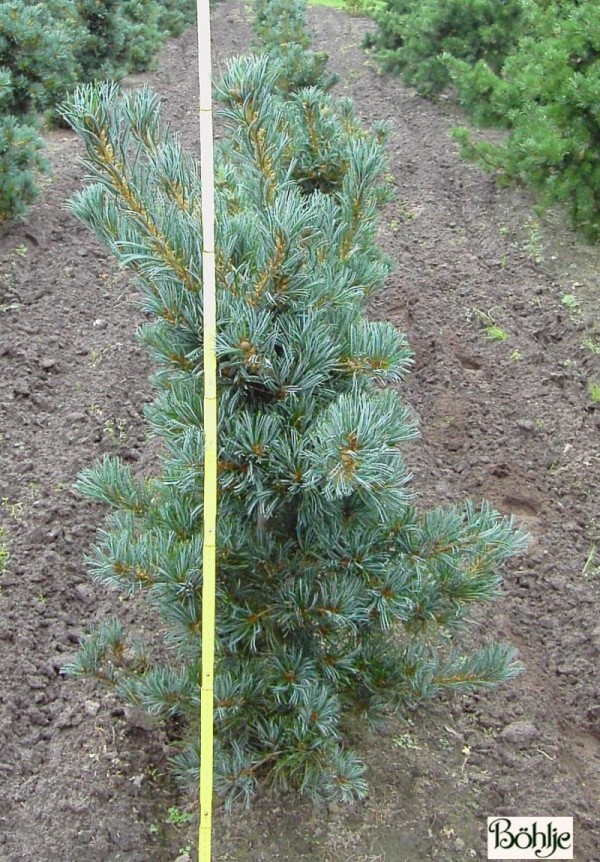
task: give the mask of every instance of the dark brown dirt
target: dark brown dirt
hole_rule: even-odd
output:
[[[341,78],[337,93],[352,96],[365,123],[388,118],[392,129],[388,151],[398,193],[382,221],[381,242],[397,265],[384,293],[371,304],[374,317],[392,320],[409,335],[417,363],[404,391],[420,418],[422,439],[407,450],[420,505],[482,496],[526,523],[532,536],[529,551],[506,573],[505,596],[477,625],[472,637],[495,636],[516,643],[527,672],[500,690],[429,705],[407,718],[397,717],[382,731],[357,731],[358,744],[369,765],[372,793],[364,805],[319,809],[292,797],[258,800],[251,811],[215,817],[215,860],[407,861],[485,859],[485,817],[494,814],[575,816],[575,858],[580,862],[600,862],[600,684],[598,679],[600,570],[593,551],[600,538],[598,505],[600,407],[588,394],[589,381],[599,380],[598,293],[594,278],[598,249],[583,249],[555,215],[546,223],[531,215],[528,194],[497,190],[491,180],[460,160],[447,132],[460,118],[449,102],[426,103],[394,78],[379,75],[358,46],[368,23],[328,9],[311,9],[316,47],[326,47]],[[140,408],[150,396],[148,357],[135,345],[135,289],[98,244],[64,209],[64,201],[82,185],[79,142],[70,132],[57,131],[47,137],[55,176],[25,224],[13,228],[0,243],[0,362],[3,383],[0,395],[0,521],[11,558],[0,584],[0,862],[170,862],[194,845],[194,824],[169,824],[168,807],[193,812],[195,800],[180,795],[169,779],[163,735],[95,684],[66,681],[58,674],[87,624],[113,612],[134,613],[88,579],[83,560],[103,513],[70,490],[79,470],[104,452],[118,453],[141,468],[151,462]],[[128,81],[129,85],[149,81],[165,100],[165,114],[190,148],[197,147],[195,36],[190,32],[165,48],[158,73]],[[214,9],[215,56],[246,52],[250,37],[242,7],[230,3]],[[560,302],[565,294],[576,296],[578,305]]]

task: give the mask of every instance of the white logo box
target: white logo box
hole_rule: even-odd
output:
[[[498,816],[487,818],[488,860],[573,860],[573,817],[518,817]]]

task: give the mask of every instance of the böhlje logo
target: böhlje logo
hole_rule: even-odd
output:
[[[573,860],[573,817],[520,817],[499,816],[487,818],[488,860]]]

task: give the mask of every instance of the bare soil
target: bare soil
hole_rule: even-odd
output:
[[[589,395],[588,382],[600,379],[598,249],[584,248],[562,223],[559,213],[541,221],[526,192],[496,189],[493,180],[461,161],[448,130],[463,120],[449,101],[426,102],[395,78],[381,75],[359,46],[369,22],[321,7],[310,11],[316,47],[327,49],[340,79],[336,93],[351,96],[366,124],[385,118],[390,124],[389,159],[398,194],[382,220],[381,245],[395,260],[395,271],[370,312],[406,331],[416,354],[416,367],[402,391],[420,418],[422,437],[407,450],[420,506],[483,496],[527,525],[531,536],[528,552],[506,572],[504,598],[473,626],[473,640],[490,636],[515,642],[526,670],[516,681],[493,692],[435,702],[376,731],[356,727],[356,743],[369,765],[371,796],[360,806],[318,808],[294,797],[260,798],[249,812],[215,813],[215,860],[278,860],[411,862],[485,860],[485,817],[494,814],[575,816],[575,860],[600,862],[600,618],[600,570],[592,552],[600,539],[598,503],[600,406]],[[27,220],[0,238],[0,450],[0,522],[11,557],[0,583],[0,862],[169,862],[194,850],[196,822],[177,822],[196,805],[169,778],[164,734],[95,683],[66,680],[59,674],[86,626],[110,613],[133,614],[135,610],[90,580],[83,559],[104,516],[101,508],[80,499],[71,488],[79,470],[106,452],[119,454],[142,470],[152,462],[140,409],[150,397],[150,360],[135,342],[135,286],[63,205],[82,184],[81,145],[72,133],[58,129],[47,136],[54,177]],[[125,81],[128,87],[149,82],[164,99],[166,116],[189,148],[197,149],[196,36],[191,31],[164,48],[158,73]],[[251,40],[244,7],[231,2],[214,8],[215,73],[226,56],[246,52]]]

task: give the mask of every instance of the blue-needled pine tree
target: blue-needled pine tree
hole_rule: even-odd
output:
[[[233,61],[218,88],[230,134],[216,152],[216,251],[219,397],[217,662],[215,679],[216,789],[229,802],[250,799],[259,782],[347,802],[366,793],[365,767],[344,741],[344,717],[352,713],[371,719],[399,706],[408,708],[445,690],[492,685],[512,677],[517,670],[512,647],[491,643],[469,653],[454,642],[472,608],[498,595],[501,563],[522,546],[523,536],[487,505],[468,503],[420,513],[413,505],[400,445],[417,434],[409,411],[397,390],[412,361],[406,340],[390,323],[367,320],[366,297],[382,288],[390,266],[374,242],[379,206],[387,197],[383,127],[368,131],[360,126],[348,101],[337,102],[316,87],[289,94],[280,86],[283,62],[264,56]],[[87,635],[68,671],[105,678],[126,698],[164,721],[175,715],[182,730],[173,761],[180,776],[197,780],[202,570],[203,394],[202,351],[203,345],[200,180],[198,165],[162,125],[158,98],[147,90],[122,96],[113,84],[80,89],[67,106],[67,117],[85,143],[91,183],[71,201],[71,208],[136,276],[142,308],[152,317],[138,332],[156,364],[154,401],[146,411],[152,432],[162,443],[162,457],[152,476],[143,476],[111,457],[80,475],[79,490],[112,508],[90,562],[91,573],[120,591],[144,593],[163,621],[164,646],[147,645],[112,618]]]
[[[268,52],[270,57],[279,61],[281,65],[281,72],[276,86],[286,92],[292,92],[305,87],[317,86],[327,90],[337,82],[338,76],[325,72],[329,54],[322,52],[315,52],[310,49],[311,41],[306,22],[307,0],[254,0],[253,8],[254,12],[253,27],[258,39],[258,50]]]

